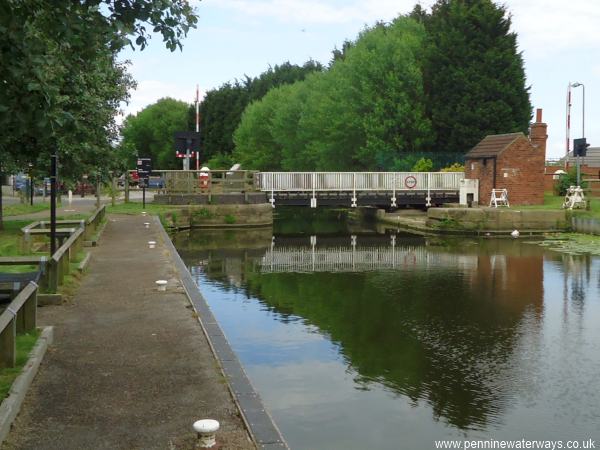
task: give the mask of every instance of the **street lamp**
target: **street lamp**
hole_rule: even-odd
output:
[[[579,87],[581,86],[583,91],[582,94],[583,94],[582,99],[582,137],[585,137],[585,85],[579,82],[575,82],[570,85],[570,86],[574,88]]]

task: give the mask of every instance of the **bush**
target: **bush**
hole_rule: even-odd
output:
[[[441,172],[464,172],[465,168],[463,164],[458,163],[454,163],[449,166],[440,169]]]
[[[576,169],[570,169],[567,174],[561,175],[559,176],[559,180],[555,184],[553,188],[555,194],[560,196],[564,196],[570,186],[577,186],[577,180]],[[581,187],[586,188],[588,183],[581,182]]]
[[[431,159],[427,158],[420,158],[414,165],[412,168],[413,173],[414,172],[428,172],[433,170],[433,163]]]

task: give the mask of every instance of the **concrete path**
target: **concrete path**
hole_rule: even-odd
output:
[[[99,244],[93,251],[91,264],[75,297],[64,305],[40,308],[41,324],[55,325],[55,342],[47,354],[4,449],[193,449],[196,441],[191,425],[199,418],[214,418],[221,422],[220,441],[223,449],[254,449],[229,392],[187,298],[179,284],[171,258],[153,221],[149,230],[142,223],[149,220],[141,216],[109,216],[109,221]],[[157,292],[153,282],[159,279],[170,280],[167,293]],[[158,241],[157,249],[148,249],[148,240]]]

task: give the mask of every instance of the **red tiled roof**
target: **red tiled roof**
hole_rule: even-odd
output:
[[[524,133],[518,132],[520,133],[515,133],[492,135],[487,136],[465,155],[465,158],[470,159],[474,159],[494,157],[498,156],[503,151],[511,144],[520,137],[524,137]]]

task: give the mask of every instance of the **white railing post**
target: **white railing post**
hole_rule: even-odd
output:
[[[356,188],[356,172],[355,172],[352,174],[353,178],[353,194],[351,203],[351,207],[357,207]]]
[[[431,179],[431,175],[432,175],[429,171],[427,174],[427,192],[426,203],[426,207],[430,207],[431,205],[431,197],[430,193]]]

